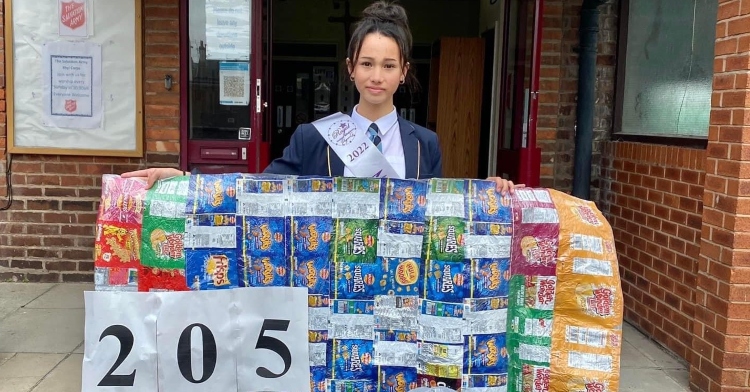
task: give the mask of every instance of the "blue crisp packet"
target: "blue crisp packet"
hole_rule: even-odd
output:
[[[470,296],[470,264],[467,262],[454,262],[431,260],[427,263],[425,274],[425,284],[426,298],[430,300],[457,303],[463,302],[464,299]]]
[[[311,383],[311,392],[327,392],[327,386],[328,370],[326,366],[315,366],[310,368],[311,374],[310,385]]]
[[[185,273],[188,285],[191,290],[206,290],[229,289],[238,287],[238,280],[236,258],[236,251],[233,249],[202,249],[186,250],[186,271]]]
[[[333,220],[329,217],[314,217],[296,216],[291,218],[291,229],[293,252],[294,255],[308,256],[315,255],[329,257],[330,251],[331,240],[333,236]]]
[[[472,259],[472,276],[473,280],[472,291],[473,289],[472,298],[507,297],[509,294],[510,276],[510,259]]]
[[[418,222],[424,222],[425,218],[427,202],[427,182],[423,181],[392,179],[386,179],[384,202],[385,200],[385,219],[390,220]]]
[[[190,177],[189,187],[185,213],[190,214],[211,214],[236,213],[236,185],[239,174],[222,174],[218,175],[208,174],[197,174]]]
[[[421,269],[423,264],[420,258],[379,258],[382,268],[382,270],[386,277],[386,286],[375,294],[392,295],[420,295],[422,284],[422,273]]]
[[[373,392],[377,391],[377,383],[372,380],[329,380],[328,392]]]
[[[508,383],[508,373],[503,374],[479,374],[463,375],[462,386],[464,388],[501,388],[504,390]]]
[[[508,352],[506,346],[506,336],[503,332],[499,334],[473,335],[464,337],[464,359],[463,370],[464,374],[492,374],[507,373],[508,369]]]
[[[334,298],[339,299],[374,299],[374,297],[380,289],[379,287],[383,280],[381,279],[383,275],[380,263],[340,262],[336,270],[336,277]]]
[[[505,297],[477,298],[465,300],[465,304],[468,305],[469,311],[473,312],[477,312],[494,310],[507,309],[509,304],[509,299],[506,295]]]
[[[271,256],[275,258],[283,258],[287,256],[286,251],[285,236],[286,238],[285,221],[284,217],[257,217],[241,216],[243,237],[242,249],[244,256]]]
[[[293,257],[294,269],[294,276],[293,281],[295,287],[308,287],[308,294],[319,295],[330,295],[331,288],[330,279],[331,274],[329,257],[311,257],[307,258],[299,257]]]
[[[470,201],[472,217],[472,221],[493,222],[512,222],[511,205],[511,199],[508,195],[504,197],[496,192],[496,185],[493,181],[479,180],[471,180],[470,185]]]
[[[244,256],[244,261],[243,278],[242,287],[285,287],[291,285],[289,262],[288,258],[282,256],[274,257],[263,256],[257,257]]]
[[[440,302],[439,301],[423,300],[420,306],[420,313],[424,315],[443,317],[463,318],[464,310],[464,304]]]
[[[382,341],[391,342],[396,342],[417,343],[417,332],[415,331],[402,330],[386,329],[374,329],[374,341],[378,342]]]
[[[356,339],[342,339],[333,341],[333,377],[336,379],[355,380],[362,379],[375,379],[377,376],[377,367],[373,365],[373,354],[374,352],[373,341]]]
[[[334,182],[333,178],[327,177],[306,177],[298,177],[292,180],[292,190],[295,192],[332,192]]]
[[[380,391],[396,392],[405,391],[409,391],[418,387],[418,377],[416,368],[404,367],[381,367],[379,373],[379,377]]]
[[[349,314],[374,315],[374,301],[370,300],[352,300],[341,299],[337,300],[333,300],[331,309],[333,314]]]

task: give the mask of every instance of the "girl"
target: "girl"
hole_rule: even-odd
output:
[[[274,174],[371,177],[375,174],[393,177],[425,179],[442,176],[442,163],[440,145],[434,132],[406,120],[398,115],[393,103],[393,96],[401,84],[410,87],[416,79],[410,69],[409,59],[412,46],[412,38],[405,9],[401,6],[378,0],[365,9],[349,43],[346,62],[348,74],[360,94],[359,102],[348,115],[340,113],[310,124],[301,124],[293,134],[281,157],[273,161],[263,172]],[[186,174],[179,170],[167,168],[153,168],[123,174],[123,177],[145,177],[150,188],[156,180]],[[500,178],[489,178],[496,182],[498,191],[504,195],[520,186]]]

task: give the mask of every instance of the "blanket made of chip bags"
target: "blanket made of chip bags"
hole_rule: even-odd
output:
[[[491,181],[455,179],[409,180],[221,174],[184,176],[162,181],[147,191],[142,181],[104,175],[95,241],[95,284],[97,290],[142,291],[220,290],[241,287],[291,286],[309,288],[310,392],[379,391],[407,391],[421,387],[443,386],[465,392],[533,392],[554,391],[601,392],[618,390],[623,304],[617,260],[611,228],[594,204],[550,189],[519,189],[511,196],[500,196]]]

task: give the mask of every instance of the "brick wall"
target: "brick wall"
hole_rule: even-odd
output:
[[[11,210],[0,212],[0,280],[59,281],[92,281],[94,228],[102,174],[122,172],[148,166],[177,166],[179,158],[179,82],[169,92],[162,86],[165,74],[173,75],[175,82],[179,81],[179,23],[178,0],[144,0],[144,24],[145,38],[144,87],[146,155],[144,159],[25,155],[12,156],[12,186],[14,200]],[[0,167],[5,173],[5,86],[0,77],[0,157]],[[5,192],[5,181],[1,179],[0,192]],[[4,205],[5,197],[0,197],[0,206]],[[4,74],[4,66],[0,66],[0,76]]]
[[[572,187],[575,142],[576,104],[578,85],[578,58],[579,34],[581,1],[561,0],[545,0],[544,7],[542,45],[542,61],[540,73],[540,97],[537,132],[538,144],[542,151],[541,186],[554,188],[563,191],[570,191]],[[614,100],[617,41],[617,13],[620,2],[614,1],[599,7],[600,14],[599,21],[594,138],[592,162],[592,200],[599,200],[598,189],[599,164],[604,143],[609,137],[613,121],[612,105]]]
[[[602,199],[600,203],[613,229],[619,258],[625,302],[625,318],[681,357],[689,361],[691,351],[696,278],[700,248],[703,201],[705,150],[625,142],[610,142],[605,144],[605,151],[601,169]]]

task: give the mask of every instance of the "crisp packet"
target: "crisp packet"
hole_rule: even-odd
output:
[[[315,256],[329,257],[331,242],[333,235],[333,224],[331,218],[321,217],[308,217],[296,216],[291,218],[291,237],[292,254],[300,256]]]
[[[236,251],[233,249],[197,249],[187,254],[186,267],[186,277],[190,290],[197,290],[229,289],[238,287],[238,281],[236,259]]]
[[[375,294],[381,291],[377,277],[382,276],[382,263],[341,262],[336,263],[336,277],[334,297],[337,299],[373,299]]]
[[[254,257],[244,256],[242,287],[278,287],[289,286],[291,282],[289,263],[288,259],[284,257],[272,257],[266,256]]]
[[[455,217],[432,217],[429,221],[429,225],[428,234],[425,238],[425,243],[423,249],[426,260],[459,261],[464,261],[465,257],[465,244],[466,222],[464,219]]]
[[[193,214],[236,213],[237,196],[236,187],[239,174],[224,174],[220,175],[206,174],[195,174],[190,177],[190,182],[185,213]]]
[[[373,365],[373,341],[356,339],[333,340],[333,379],[355,380],[366,379],[376,380],[377,374],[377,367]]]
[[[427,190],[427,183],[423,181],[392,179],[387,179],[385,188],[384,203],[385,208],[384,215],[385,219],[389,220],[415,222],[423,222],[425,219],[427,200],[426,194]]]
[[[132,223],[116,222],[111,223],[103,222],[98,222],[95,241],[95,266],[102,268],[114,268],[137,269],[140,264],[141,252],[140,229],[140,225]]]
[[[184,269],[162,269],[155,267],[141,266],[138,281],[138,290],[142,292],[182,291],[188,291]]]
[[[301,257],[293,257],[294,275],[293,281],[295,287],[307,287],[310,295],[320,295],[329,296],[331,293],[331,274],[330,261],[328,257],[307,257],[305,258]]]
[[[138,179],[123,178],[118,175],[112,175],[108,174],[102,176],[102,189],[98,220],[102,222],[112,223],[117,222],[129,224],[141,224],[144,210],[144,200],[146,196],[146,183]]]
[[[380,367],[379,376],[380,391],[406,392],[418,387],[418,378],[416,368],[406,367],[397,367],[383,366],[385,367]]]
[[[426,264],[425,273],[426,280],[425,287],[425,298],[430,300],[457,303],[463,302],[464,298],[468,297],[471,289],[470,268],[470,264],[464,261],[456,262],[432,260],[428,260]]]
[[[377,255],[378,220],[350,219],[339,219],[336,225],[335,238],[335,247],[334,262],[374,262]]]

